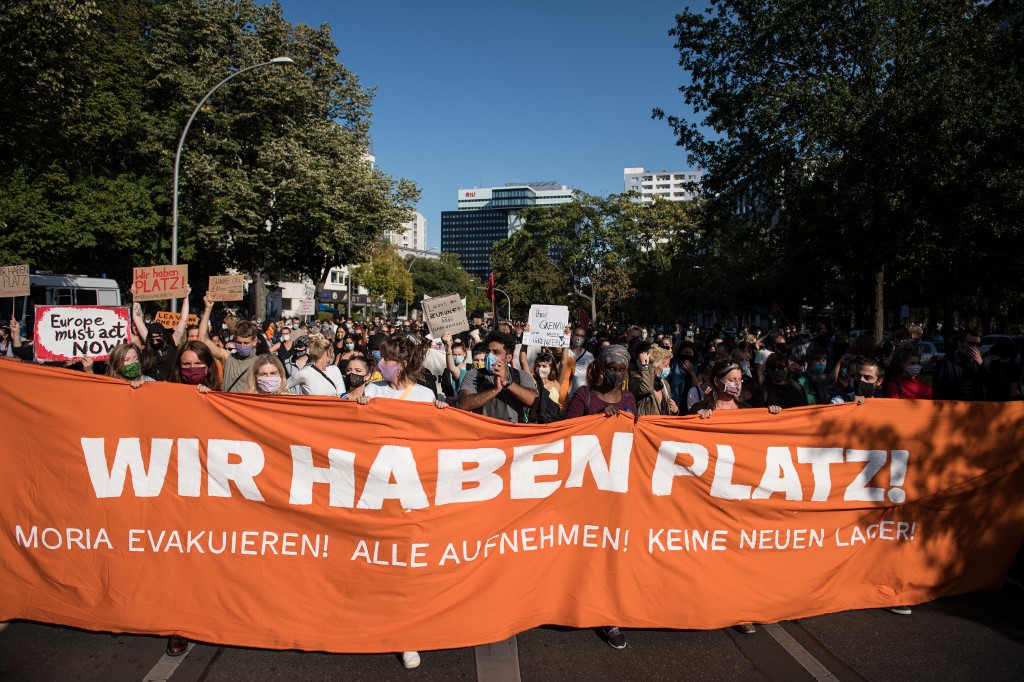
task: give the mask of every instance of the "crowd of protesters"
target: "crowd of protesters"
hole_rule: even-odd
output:
[[[869,334],[850,339],[844,331],[821,323],[816,329],[778,328],[698,329],[692,325],[646,326],[632,324],[568,325],[565,330],[568,342],[557,347],[535,347],[521,343],[530,326],[505,320],[493,330],[477,324],[465,332],[433,339],[421,321],[389,321],[377,315],[367,322],[336,318],[310,322],[294,317],[271,321],[237,319],[230,311],[215,315],[215,303],[207,298],[197,326],[188,326],[188,298],[173,330],[148,320],[137,303],[133,308],[132,341],[115,347],[104,362],[81,358],[63,365],[120,379],[139,389],[156,380],[195,385],[200,392],[219,391],[265,395],[322,395],[365,404],[376,397],[423,402],[466,410],[511,423],[546,423],[588,415],[694,415],[711,420],[716,410],[751,408],[774,414],[797,406],[863,402],[870,398],[1010,401],[1021,399],[1021,350],[1008,338],[999,338],[985,358],[979,350],[981,335],[974,329],[959,329],[944,356],[923,376],[923,328],[912,325],[895,331],[879,346]],[[31,342],[21,337],[19,325],[13,319],[0,335],[0,357],[33,361]],[[617,626],[603,629],[609,645],[624,648],[626,638]],[[169,655],[185,653],[187,641],[175,635],[166,647]],[[408,669],[420,665],[418,652],[403,652],[403,662]],[[751,623],[736,626],[745,634],[756,631]],[[908,607],[894,607],[894,613],[910,614]]]

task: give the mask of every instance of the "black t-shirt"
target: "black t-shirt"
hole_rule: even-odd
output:
[[[797,382],[790,380],[787,384],[780,385],[767,381],[755,393],[751,401],[752,406],[765,407],[772,405],[777,405],[784,409],[799,406],[803,406],[807,404],[806,398],[803,389]]]

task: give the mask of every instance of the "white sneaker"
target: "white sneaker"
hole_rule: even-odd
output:
[[[406,669],[416,669],[420,664],[421,660],[417,651],[407,651],[402,653],[402,660],[403,664]]]
[[[912,609],[908,606],[902,605],[900,606],[890,607],[886,609],[892,613],[899,615],[912,615]]]

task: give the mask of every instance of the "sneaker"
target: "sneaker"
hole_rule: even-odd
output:
[[[603,627],[603,632],[609,645],[613,648],[618,649],[623,649],[626,645],[626,639],[619,627],[614,626]]]
[[[402,660],[403,664],[406,669],[416,669],[420,664],[421,660],[417,651],[406,651],[402,653]]]
[[[901,605],[887,608],[889,612],[899,615],[912,615],[912,610],[909,606]]]
[[[747,622],[745,623],[741,623],[734,626],[737,631],[749,635],[756,634],[756,627],[751,623]]]

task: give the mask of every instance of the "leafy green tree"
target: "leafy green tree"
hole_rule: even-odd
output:
[[[517,230],[510,237],[495,244],[491,256],[497,286],[508,294],[513,304],[513,317],[525,320],[532,304],[568,305],[571,285],[552,259],[543,244],[537,242],[531,230]]]
[[[265,283],[300,273],[312,278],[319,296],[331,268],[355,262],[377,237],[406,220],[419,193],[411,182],[391,178],[366,162],[372,92],[362,87],[357,77],[337,62],[338,52],[327,25],[316,28],[287,22],[277,1],[267,6],[250,0],[218,0],[199,4],[176,0],[159,5],[151,32],[149,98],[168,104],[152,113],[153,148],[174,149],[184,120],[213,83],[240,66],[265,62],[278,55],[292,57],[294,65],[264,68],[248,73],[217,91],[194,121],[184,151],[180,197],[181,256],[203,271],[233,267],[253,277],[257,312],[265,307]]]
[[[145,72],[142,33],[149,3],[106,0],[70,3],[47,0],[29,0],[5,5],[0,11],[0,37],[6,48],[0,67],[0,151],[0,261],[27,262],[52,270],[96,274],[105,273],[126,283],[132,266],[153,261],[160,243],[160,223],[150,197],[154,182],[151,165],[138,148],[144,136],[142,82]]]
[[[681,145],[705,168],[704,189],[723,223],[738,212],[749,227],[734,249],[750,248],[766,256],[751,273],[768,288],[780,292],[800,273],[804,290],[826,292],[837,282],[873,292],[876,337],[881,334],[885,285],[935,266],[951,235],[976,223],[975,214],[1021,187],[1018,182],[1007,182],[999,191],[969,150],[990,148],[992,134],[1004,128],[991,113],[1007,114],[1007,88],[1019,93],[1019,86],[991,87],[991,73],[1017,84],[1011,69],[997,69],[995,44],[1020,43],[1019,11],[1015,13],[1016,31],[1001,28],[998,8],[971,0],[934,1],[884,0],[801,2],[794,0],[713,0],[707,13],[683,12],[671,32],[690,80],[679,89],[697,118],[669,117]],[[987,175],[989,182],[981,201],[948,200],[953,188],[976,187]],[[1020,167],[1004,160],[1002,168]]]
[[[632,201],[633,195],[625,194],[600,197],[578,192],[576,200],[548,208],[531,208],[522,212],[524,235],[515,241],[526,247],[531,244],[552,255],[551,261],[568,284],[573,294],[586,302],[591,312],[591,319],[597,319],[598,311],[616,310],[634,290],[624,265],[637,253],[652,246],[665,236],[662,223],[649,220],[644,206]]]
[[[367,289],[372,300],[383,301],[389,310],[392,304],[398,301],[407,301],[413,298],[413,280],[405,262],[398,253],[397,248],[385,241],[379,241],[373,247],[368,261],[353,268],[352,277],[361,286]]]

